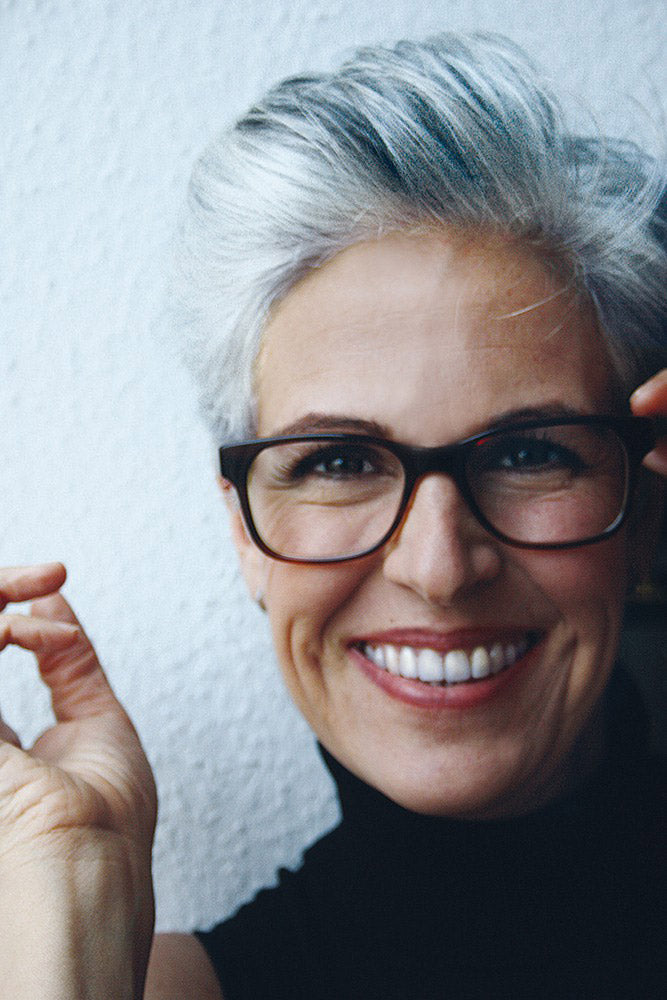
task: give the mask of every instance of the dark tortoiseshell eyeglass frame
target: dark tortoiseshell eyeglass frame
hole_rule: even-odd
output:
[[[642,417],[593,415],[529,420],[493,427],[451,444],[433,447],[420,447],[362,434],[336,433],[304,434],[254,439],[223,446],[219,450],[221,476],[235,486],[248,532],[259,549],[269,556],[280,561],[309,564],[325,564],[342,562],[367,556],[385,545],[402,521],[417,483],[428,474],[442,474],[452,478],[470,510],[487,531],[504,543],[520,548],[554,550],[574,548],[606,539],[619,530],[629,512],[642,459],[654,448],[658,439],[667,433],[667,419]],[[480,443],[499,436],[545,428],[566,426],[590,427],[615,432],[624,450],[626,477],[622,506],[617,515],[605,529],[587,537],[559,542],[528,542],[514,538],[496,528],[480,509],[469,483],[466,470],[468,460]],[[263,450],[290,443],[304,443],[309,441],[383,447],[398,459],[404,471],[404,484],[400,504],[391,525],[373,545],[359,552],[321,558],[294,557],[274,550],[263,538],[256,527],[248,494],[248,475],[253,462]]]

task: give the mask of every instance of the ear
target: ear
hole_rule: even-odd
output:
[[[261,591],[267,575],[266,566],[267,557],[260,550],[249,536],[237,494],[233,484],[219,475],[217,478],[227,509],[230,522],[232,537],[238,556],[242,572],[251,597],[255,600],[257,595]]]

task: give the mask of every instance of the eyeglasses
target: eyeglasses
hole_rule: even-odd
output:
[[[253,440],[220,448],[221,475],[235,486],[249,534],[262,551],[278,560],[303,563],[335,563],[367,555],[384,545],[400,525],[417,483],[428,473],[452,477],[472,514],[488,532],[509,545],[538,549],[565,549],[609,538],[626,518],[641,460],[656,444],[656,423],[648,418],[588,416],[532,420],[492,428],[452,444],[435,447],[417,447],[361,434],[332,433],[299,435]]]

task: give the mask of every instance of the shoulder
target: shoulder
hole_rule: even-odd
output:
[[[144,1000],[189,1000],[194,996],[201,1000],[223,1000],[217,977],[205,950],[195,936],[187,934],[173,934],[157,934],[153,942],[144,995]]]

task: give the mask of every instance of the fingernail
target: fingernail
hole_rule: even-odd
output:
[[[74,635],[79,632],[79,626],[73,623],[57,622],[52,622],[52,624],[56,630],[62,632],[63,634]]]
[[[645,385],[638,387],[631,395],[629,400],[637,402],[642,402],[644,398],[649,396],[652,390]]]

